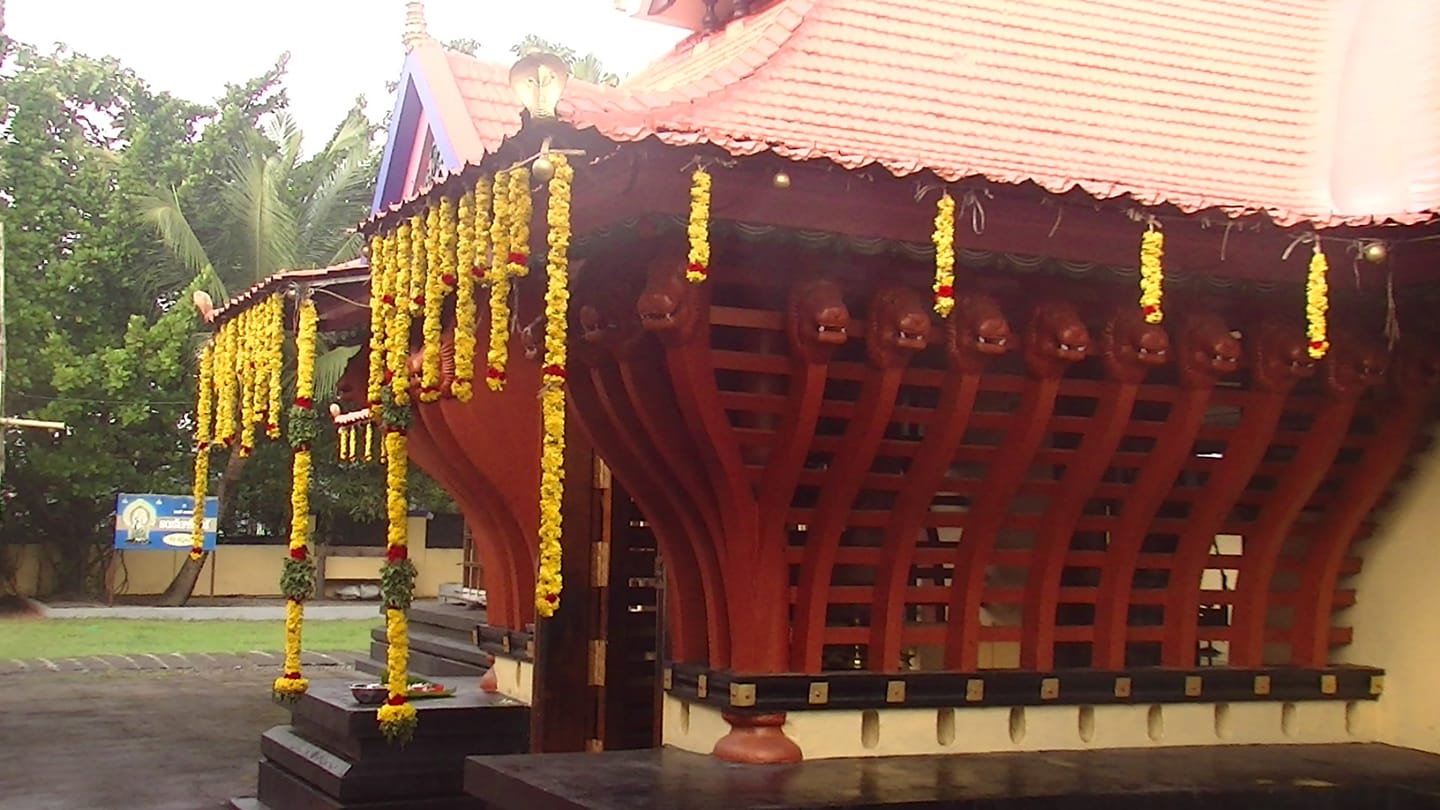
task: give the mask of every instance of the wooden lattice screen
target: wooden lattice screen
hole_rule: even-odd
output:
[[[1373,376],[1344,397],[1326,382],[1327,366],[1280,393],[1257,384],[1249,350],[1240,369],[1202,388],[1180,385],[1173,360],[1135,385],[1109,379],[1095,347],[1053,381],[1028,373],[1018,350],[996,359],[982,373],[961,374],[947,362],[946,331],[936,320],[925,345],[894,368],[877,367],[866,346],[876,276],[906,283],[929,308],[923,268],[901,262],[884,272],[849,261],[828,269],[850,314],[847,339],[819,361],[798,355],[792,337],[795,286],[815,280],[814,269],[786,271],[786,257],[759,253],[713,272],[703,291],[671,286],[652,266],[648,289],[632,270],[605,274],[603,287],[577,288],[576,300],[596,331],[572,385],[579,417],[656,528],[678,588],[707,589],[703,620],[671,614],[691,640],[671,652],[677,659],[719,662],[747,643],[746,630],[715,618],[729,599],[762,598],[725,554],[735,547],[730,512],[758,509],[758,526],[782,525],[780,562],[790,570],[784,603],[767,607],[786,616],[791,671],[1176,666],[1324,665],[1331,647],[1348,643],[1352,631],[1330,619],[1356,597],[1345,581],[1362,563],[1350,547],[1411,449],[1426,411],[1381,382],[1384,352],[1337,351],[1329,365],[1364,364]],[[1096,344],[1115,300],[1109,287],[1029,277],[1030,291],[987,275],[976,282],[995,291],[1018,344],[1039,293],[1074,301]],[[676,312],[647,333],[632,321],[636,297],[664,288]],[[1257,339],[1258,321],[1224,300],[1209,305],[1247,344]],[[687,306],[700,309],[699,326],[686,336]],[[1165,324],[1179,355],[1179,316]]]

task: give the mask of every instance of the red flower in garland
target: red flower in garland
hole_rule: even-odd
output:
[[[391,546],[387,548],[386,557],[387,561],[391,563],[399,562],[408,558],[408,554],[407,547],[403,546]]]
[[[520,252],[511,252],[508,256],[508,262],[512,264],[523,265],[528,262],[528,257],[526,253]]]
[[[483,280],[488,270],[483,266],[477,265],[471,268],[471,272],[474,277],[479,280]]]
[[[566,372],[564,368],[558,365],[548,365],[543,368],[543,374],[548,376],[564,380],[566,376]]]
[[[406,702],[406,698],[402,695],[392,695],[387,700],[387,705],[395,706],[404,705]]]
[[[454,287],[457,281],[455,274],[446,272],[441,274],[441,283],[447,287]]]
[[[289,555],[291,559],[299,561],[305,560],[307,556],[307,548],[303,547],[290,548]]]
[[[306,396],[295,397],[294,404],[300,408],[309,409],[313,407],[313,398]]]
[[[493,367],[487,369],[486,375],[488,379],[506,380],[506,373]]]
[[[940,285],[936,291],[936,295],[940,297],[947,298],[951,297],[953,294],[953,287],[950,285]]]

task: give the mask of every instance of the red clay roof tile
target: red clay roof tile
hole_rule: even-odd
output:
[[[1425,221],[1440,209],[1440,48],[1440,3],[1383,0],[1360,7],[1323,0],[1174,0],[1161,4],[1146,0],[782,0],[711,35],[691,37],[617,90],[572,81],[558,110],[561,119],[620,141],[652,137],[673,145],[713,144],[739,156],[768,150],[795,160],[825,158],[849,169],[877,163],[900,176],[926,170],[950,181],[976,175],[1011,184],[1030,181],[1059,194],[1077,187],[1099,198],[1127,195],[1145,204],[1169,203],[1188,211],[1216,207],[1234,215],[1265,212],[1281,224],[1335,225]],[[480,138],[489,151],[520,129],[519,105],[507,85],[507,69],[452,52],[448,63]],[[1345,79],[1374,74],[1377,101],[1402,107],[1368,134],[1352,123],[1367,86],[1346,91]],[[1407,51],[1400,69],[1380,70],[1398,48]]]

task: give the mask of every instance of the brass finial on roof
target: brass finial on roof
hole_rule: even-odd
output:
[[[426,24],[423,0],[408,0],[405,7],[405,23],[402,37],[402,41],[408,53],[421,43],[430,39]]]

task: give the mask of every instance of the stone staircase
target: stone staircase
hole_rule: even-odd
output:
[[[473,676],[478,679],[493,664],[493,657],[477,647],[474,635],[476,626],[484,622],[487,614],[483,608],[449,604],[433,600],[416,600],[409,611],[410,673],[435,678],[455,678],[461,676]],[[377,676],[384,670],[388,647],[383,624],[372,630],[369,657],[358,659],[355,663],[356,670]]]
[[[454,697],[414,702],[420,717],[415,739],[403,747],[389,743],[379,734],[375,707],[356,704],[344,682],[316,682],[291,710],[291,724],[274,727],[263,735],[256,796],[231,799],[231,810],[481,810],[485,805],[464,793],[462,767],[467,755],[512,754],[528,752],[529,708],[499,695],[483,693],[473,684],[460,687]]]

